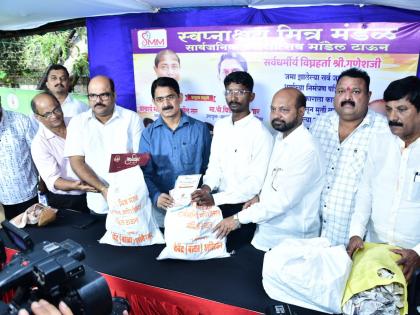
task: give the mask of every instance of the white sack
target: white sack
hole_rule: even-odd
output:
[[[165,238],[166,246],[157,258],[159,260],[171,258],[173,259],[192,260],[201,260],[226,257],[230,256],[226,250],[226,238],[220,239],[216,239],[216,234],[212,232],[213,228],[223,219],[221,211],[218,207],[212,207],[204,209],[200,209],[194,206],[188,206],[168,209],[165,218]]]
[[[164,242],[162,234],[159,229],[152,214],[152,209],[148,191],[140,166],[135,166],[115,173],[111,173],[111,178],[107,199],[109,210],[106,220],[106,232],[99,242],[119,246],[145,246]]]
[[[314,238],[310,239],[286,239],[265,254],[263,268],[263,285],[266,292],[272,299],[306,308],[329,313],[341,313],[341,301],[350,272],[352,263],[343,245],[339,246],[330,247],[330,242],[325,238]]]

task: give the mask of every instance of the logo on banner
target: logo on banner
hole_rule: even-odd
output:
[[[166,48],[167,46],[167,34],[165,29],[158,29],[156,30],[139,30],[137,34],[138,34],[138,45],[139,49],[147,49]]]
[[[19,105],[19,100],[16,94],[10,93],[7,97],[7,103],[10,109],[15,110],[17,110],[18,109],[20,104]]]

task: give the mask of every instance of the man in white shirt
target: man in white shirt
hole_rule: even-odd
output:
[[[370,78],[366,72],[355,68],[351,68],[341,73],[337,81],[334,102],[335,111],[331,111],[319,117],[311,127],[311,132],[318,140],[324,152],[326,164],[326,178],[320,201],[320,210],[322,218],[321,236],[328,238],[333,245],[347,244],[351,216],[354,211],[354,200],[363,170],[368,150],[369,143],[374,135],[388,129],[386,118],[368,109],[368,105],[371,94],[369,90]]]
[[[228,217],[240,211],[245,203],[259,193],[263,184],[272,148],[273,138],[267,128],[250,111],[250,104],[255,98],[253,91],[254,81],[247,72],[240,71],[231,73],[224,79],[226,101],[233,114],[217,121],[214,127],[214,133],[211,148],[209,164],[203,179],[203,186],[192,194],[192,200],[200,206],[210,206],[215,205],[220,206],[224,217]],[[242,244],[251,242],[256,225],[248,225],[229,236],[227,245],[228,249],[239,248]]]
[[[109,179],[109,170],[111,154],[138,152],[141,133],[143,126],[137,113],[123,108],[115,104],[116,97],[114,83],[110,78],[103,76],[95,76],[88,84],[88,98],[91,109],[72,118],[67,128],[67,137],[65,147],[65,156],[69,157],[72,169],[81,180],[96,189],[99,193],[87,192],[87,201],[89,209],[98,214],[105,214],[109,211],[106,201]]]
[[[37,193],[37,172],[31,157],[30,148],[32,140],[34,136],[34,131],[31,125],[29,118],[22,114],[2,109],[0,98],[0,203],[4,206],[5,218],[9,220],[23,212],[32,205],[38,202]]]
[[[414,76],[410,76],[393,82],[388,86],[384,93],[387,116],[392,134],[388,133],[377,136],[378,141],[373,142],[370,148],[361,184],[357,194],[355,211],[350,226],[348,252],[350,256],[358,249],[363,248],[363,239],[366,234],[366,241],[384,243],[402,247],[402,249],[392,251],[402,256],[398,263],[402,265],[405,278],[409,280],[414,270],[420,267],[420,129],[420,79]]]
[[[89,108],[86,104],[78,100],[73,98],[69,93],[71,89],[71,84],[68,71],[64,66],[57,64],[52,64],[47,70],[40,85],[40,89],[47,91],[54,95],[61,105],[62,110],[65,118],[70,118],[78,114],[88,110]],[[36,115],[31,115],[30,117],[32,125],[35,131],[38,131],[39,125],[39,120],[34,116]]]
[[[88,110],[89,108],[86,104],[78,100],[73,98],[69,93],[71,86],[68,70],[64,66],[57,64],[52,64],[48,69],[46,75],[45,84],[45,88],[49,91],[58,99],[60,103],[65,117],[72,117],[78,114]]]
[[[47,192],[48,202],[49,206],[60,209],[71,209],[83,212],[89,212],[86,201],[86,191],[95,192],[96,189],[82,182],[73,172],[68,158],[64,156],[64,149],[67,132],[67,125],[70,118],[64,118],[63,111],[57,98],[49,92],[42,92],[34,97],[31,102],[31,106],[36,118],[41,124],[35,137],[32,142],[31,149],[32,157],[42,179],[45,183],[49,191]]]
[[[271,106],[271,123],[273,128],[279,132],[276,136],[274,146],[269,163],[268,170],[260,196],[247,204],[245,209],[236,214],[225,219],[215,227],[219,237],[223,237],[243,224],[257,223],[257,228],[251,244],[258,249],[266,251],[275,246],[284,238],[309,238],[319,236],[320,230],[319,203],[320,196],[324,182],[325,167],[321,150],[313,137],[302,123],[306,107],[306,98],[301,91],[293,88],[285,88],[280,90],[274,95]]]

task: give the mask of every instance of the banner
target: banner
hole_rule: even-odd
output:
[[[178,80],[184,97],[181,106],[182,110],[193,117],[213,124],[218,119],[231,113],[225,101],[223,79],[229,72],[241,70],[249,72],[253,77],[255,84],[254,90],[256,97],[251,105],[253,114],[265,121],[269,120],[271,99],[274,93],[283,87],[294,87],[302,91],[308,99],[304,123],[307,126],[323,113],[333,110],[333,101],[337,77],[342,71],[352,67],[360,68],[368,72],[371,78],[372,101],[382,98],[383,91],[391,81],[410,75],[415,75],[417,71],[420,47],[420,23],[343,23],[301,24],[258,26],[235,26],[191,27],[159,29],[132,29],[133,55],[137,110],[141,117],[155,119],[158,115],[152,101],[150,88],[153,81],[158,76],[171,76]]]
[[[8,88],[0,87],[0,94],[1,104],[4,109],[19,112],[28,115],[32,115],[32,110],[30,105],[32,98],[44,91],[38,90],[30,90],[15,88]],[[85,94],[81,94],[71,93],[72,97],[81,101],[88,105],[88,100]]]

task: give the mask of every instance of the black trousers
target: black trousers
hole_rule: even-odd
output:
[[[37,196],[33,198],[31,198],[31,199],[21,203],[10,205],[3,205],[4,210],[6,219],[9,220],[13,219],[13,218],[22,213],[35,203],[38,203],[38,198]]]
[[[47,193],[48,205],[54,208],[61,209],[69,209],[87,213],[91,212],[90,211],[87,206],[86,194],[78,195],[72,195],[56,194],[49,191]]]
[[[250,224],[245,224],[241,226],[241,228],[231,232],[227,237],[226,245],[228,253],[233,250],[236,250],[251,242],[256,228],[256,224],[252,223],[248,223]],[[219,206],[222,212],[223,218],[229,217],[237,213],[242,210],[244,203],[239,204],[227,204]]]

